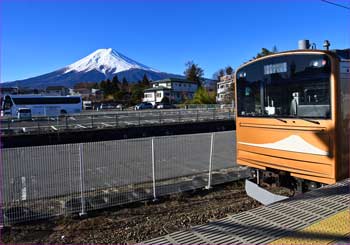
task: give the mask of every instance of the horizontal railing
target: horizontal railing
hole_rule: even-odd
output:
[[[48,116],[42,117],[33,117],[29,120],[20,120],[16,118],[2,118],[0,121],[1,128],[0,128],[2,135],[11,134],[27,134],[34,133],[53,132],[71,130],[97,129],[102,128],[119,128],[136,126],[149,125],[174,124],[190,122],[216,121],[221,120],[229,120],[234,119],[234,113],[229,109],[188,109],[184,110],[180,109],[176,109],[172,110],[157,110],[137,111],[93,112],[71,115],[52,117]]]

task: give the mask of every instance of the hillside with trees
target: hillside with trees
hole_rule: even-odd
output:
[[[99,89],[103,92],[104,96],[103,102],[114,102],[121,103],[127,105],[134,105],[140,103],[143,97],[143,91],[150,87],[150,81],[146,75],[144,75],[142,80],[140,80],[136,83],[129,83],[126,78],[123,78],[121,82],[118,77],[119,76],[114,76],[112,80],[109,79],[100,81],[99,83],[85,82],[79,83],[74,86],[74,89],[80,89],[84,88],[89,90],[93,88],[95,89]]]

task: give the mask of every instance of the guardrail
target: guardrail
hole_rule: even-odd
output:
[[[35,133],[54,132],[70,130],[99,129],[97,128],[117,128],[137,126],[148,125],[174,124],[188,122],[211,121],[234,119],[234,113],[229,109],[189,109],[185,110],[177,109],[175,110],[159,110],[137,111],[103,112],[94,112],[87,114],[81,114],[53,117],[34,117],[30,120],[19,120],[15,118],[2,118],[0,122],[2,135],[11,134],[26,134]]]
[[[180,107],[178,108],[189,109],[229,109],[233,110],[234,106],[231,104],[181,104],[176,106]]]
[[[213,185],[243,178],[247,176],[247,170],[235,165],[235,131],[224,132],[144,138],[75,144],[40,146],[3,149],[1,157],[2,163],[2,177],[0,209],[4,219],[0,221],[0,225],[33,220],[74,213],[84,214],[89,211],[147,199],[155,199],[164,195],[205,187],[209,188]]]

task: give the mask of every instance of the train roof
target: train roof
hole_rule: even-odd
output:
[[[236,69],[236,72],[240,69],[254,62],[262,60],[268,58],[281,55],[295,53],[303,53],[308,52],[313,53],[329,53],[327,54],[334,56],[332,57],[337,57],[342,61],[349,61],[350,59],[350,48],[346,49],[339,49],[329,50],[309,49],[301,49],[291,50],[274,53],[264,56],[258,58],[254,58],[250,60],[245,62]]]

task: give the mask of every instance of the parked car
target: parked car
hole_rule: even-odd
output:
[[[101,103],[103,104],[101,104],[99,109],[101,110],[106,109],[114,109],[115,107],[111,104]]]
[[[156,108],[159,109],[176,109],[176,106],[172,104],[161,103],[159,104],[158,104]]]
[[[152,109],[153,109],[153,105],[151,103],[145,102],[143,102],[141,103],[137,105],[136,105],[134,109],[137,110]]]
[[[17,111],[17,119],[22,120],[31,120],[32,118],[31,109],[27,108],[19,108]]]
[[[123,110],[123,105],[122,104],[118,104],[117,106],[116,104],[116,109]]]

